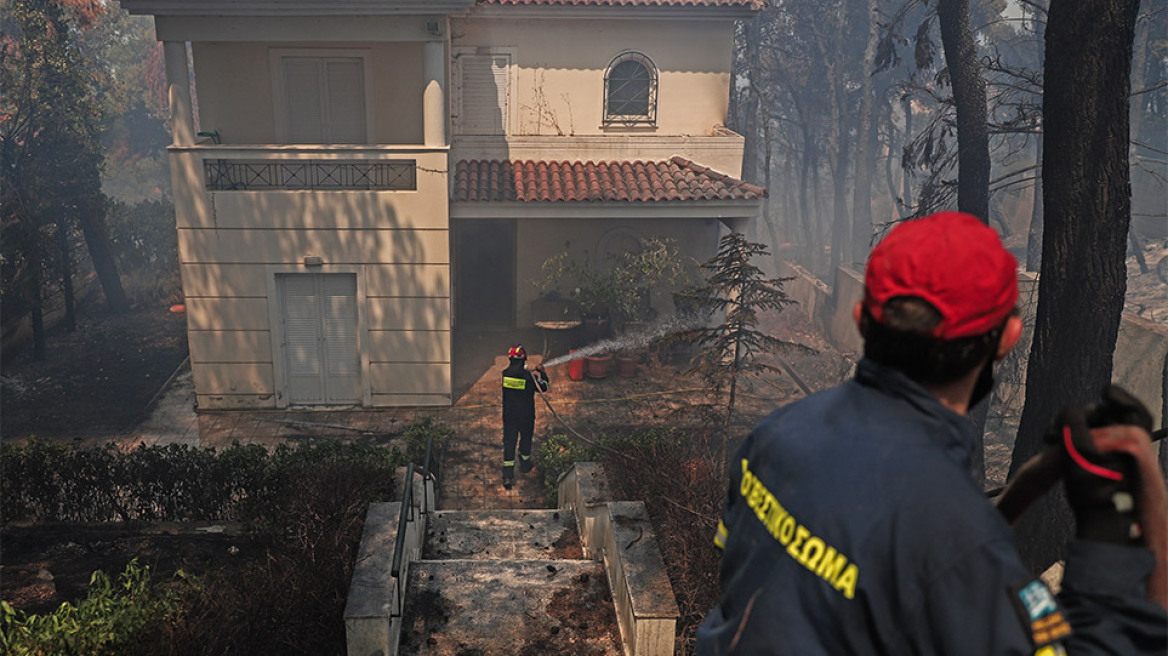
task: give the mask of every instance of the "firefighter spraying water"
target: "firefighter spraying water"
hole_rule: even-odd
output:
[[[527,355],[523,345],[515,344],[508,351],[509,365],[502,371],[503,441],[503,457],[502,472],[503,486],[510,491],[515,481],[514,471],[518,454],[520,473],[528,473],[532,468],[532,440],[535,416],[534,397],[538,390],[541,394],[549,389],[549,380],[543,364],[530,369],[526,364]]]

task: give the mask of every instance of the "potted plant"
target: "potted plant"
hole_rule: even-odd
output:
[[[586,250],[582,259],[577,259],[571,254],[570,243],[565,245],[565,250],[547,259],[542,266],[544,279],[533,283],[545,290],[565,284],[573,285],[567,295],[579,303],[586,336],[594,340],[605,336],[609,327],[623,328],[650,320],[657,315],[649,305],[650,289],[672,289],[696,272],[696,262],[679,252],[673,239],[654,236],[644,240],[639,251],[623,253],[611,261],[598,265],[592,262]]]
[[[638,369],[639,357],[635,354],[625,351],[616,353],[616,360],[618,376],[623,377],[632,377],[636,375]]]
[[[614,359],[614,357],[611,353],[603,352],[585,356],[585,364],[586,374],[588,378],[602,379],[607,377],[611,371]]]

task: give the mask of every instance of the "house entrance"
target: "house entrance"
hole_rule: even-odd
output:
[[[455,314],[457,326],[461,329],[484,330],[513,328],[515,312],[515,274],[516,258],[514,221],[465,220],[454,223],[455,279]]]
[[[360,358],[357,321],[357,276],[351,273],[329,274],[277,274],[276,281],[279,295],[288,401],[293,404],[336,404],[359,403],[362,399]]]

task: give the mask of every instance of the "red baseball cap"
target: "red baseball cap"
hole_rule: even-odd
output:
[[[871,252],[866,268],[864,305],[876,321],[883,321],[883,305],[893,297],[908,296],[921,298],[936,307],[943,318],[931,336],[946,340],[983,334],[1001,325],[1014,308],[1018,299],[1016,260],[1003,246],[996,232],[972,215],[958,212],[941,212],[897,225]]]

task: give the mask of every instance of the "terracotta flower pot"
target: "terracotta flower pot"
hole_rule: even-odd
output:
[[[630,355],[618,355],[616,358],[618,369],[618,375],[621,377],[632,377],[636,375],[638,367],[638,357]]]
[[[608,353],[585,357],[586,371],[586,375],[590,378],[602,379],[607,377],[611,370],[614,358],[612,354]]]

